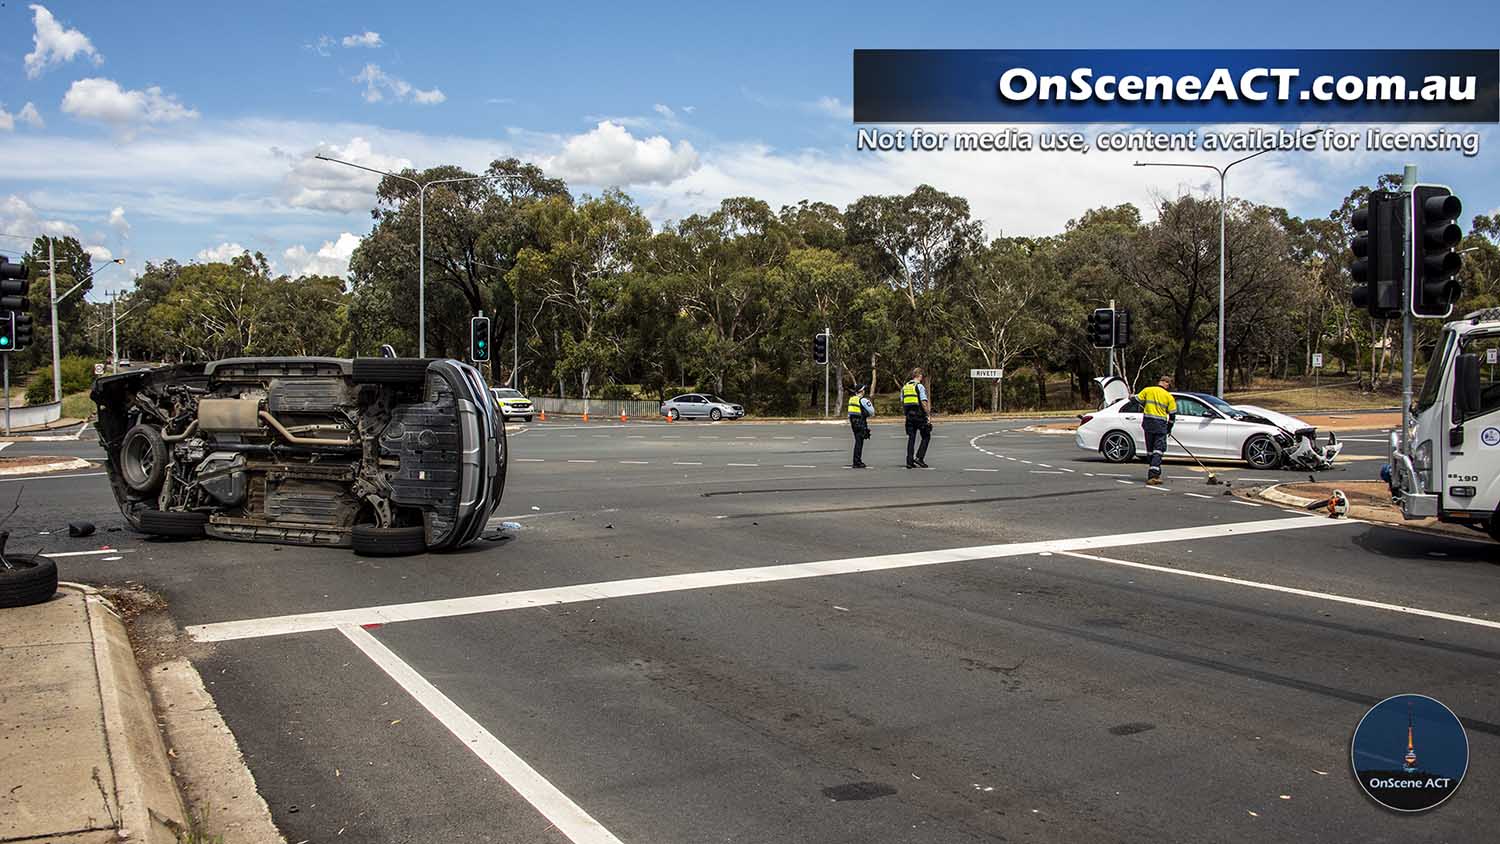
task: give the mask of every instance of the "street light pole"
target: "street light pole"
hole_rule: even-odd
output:
[[[323,155],[318,153],[314,158],[355,168],[405,181],[417,187],[419,196],[419,340],[418,357],[426,357],[425,344],[425,192],[428,187],[441,184],[516,177],[498,176],[480,176],[445,178],[422,182],[410,177],[357,164]]]
[[[54,402],[61,402],[60,345],[60,334],[57,310],[58,304],[65,299],[95,275],[98,271],[94,268],[81,280],[59,297],[56,292],[56,281],[54,245],[54,238],[48,236],[48,243],[50,323]],[[107,263],[123,265],[125,262],[123,258],[116,258]]]
[[[1222,399],[1225,391],[1224,361],[1225,357],[1225,285],[1226,263],[1225,231],[1226,225],[1226,175],[1233,166],[1269,152],[1280,151],[1275,148],[1267,148],[1230,162],[1222,167],[1207,164],[1166,162],[1135,162],[1133,166],[1182,167],[1208,169],[1215,171],[1220,179],[1220,207],[1218,309],[1218,327],[1216,381],[1216,395]]]

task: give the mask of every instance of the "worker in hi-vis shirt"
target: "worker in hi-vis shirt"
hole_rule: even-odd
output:
[[[870,438],[871,434],[867,420],[875,415],[873,404],[865,395],[867,387],[861,384],[856,387],[847,404],[847,411],[853,435],[853,452],[851,468],[858,469],[867,468],[862,459],[864,441]]]
[[[1136,397],[1141,405],[1143,414],[1143,427],[1150,464],[1147,485],[1161,485],[1161,464],[1178,405],[1170,392],[1173,383],[1170,376],[1163,375],[1156,386],[1144,388]]]
[[[931,437],[932,427],[929,417],[931,409],[928,391],[923,381],[923,372],[921,368],[914,368],[910,380],[903,385],[901,394],[907,435],[906,468],[929,468],[924,460]],[[921,438],[920,446],[916,447],[918,434]]]

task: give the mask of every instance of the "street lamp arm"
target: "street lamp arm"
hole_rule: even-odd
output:
[[[95,276],[99,269],[103,269],[103,267],[91,269],[89,273],[81,280],[76,283],[72,288],[60,295],[56,296],[53,300],[53,304],[59,304]],[[106,263],[123,265],[126,261],[122,258],[116,258]]]
[[[320,160],[336,163],[373,173],[398,179],[408,182],[416,186],[420,189],[423,185],[414,178],[391,172],[380,170],[351,162],[327,156],[318,153],[314,158]]]
[[[1140,167],[1182,167],[1208,169],[1212,170],[1219,174],[1222,178],[1229,167],[1221,168],[1215,165],[1191,163],[1161,162],[1142,162],[1136,161],[1133,166]]]

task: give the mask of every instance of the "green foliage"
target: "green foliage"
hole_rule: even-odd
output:
[[[90,358],[73,356],[62,358],[60,368],[62,393],[65,397],[90,390],[93,379],[93,367],[97,360]],[[53,393],[52,373],[50,365],[42,365],[35,370],[26,390],[26,399],[28,404],[33,405],[46,403],[52,401]]]

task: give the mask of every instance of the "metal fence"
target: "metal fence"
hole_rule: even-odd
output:
[[[585,412],[602,417],[618,417],[622,412],[631,417],[660,417],[660,403],[652,401],[592,399],[570,398],[530,397],[536,408],[549,414],[570,415],[580,415]]]

